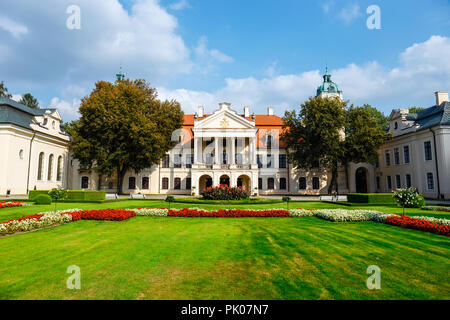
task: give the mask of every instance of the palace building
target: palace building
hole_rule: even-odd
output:
[[[198,107],[196,114],[185,114],[183,127],[172,135],[172,139],[178,143],[159,164],[139,172],[127,172],[123,182],[123,192],[129,194],[166,194],[199,195],[205,187],[222,184],[245,187],[255,195],[315,195],[326,194],[331,177],[328,172],[319,170],[297,171],[287,160],[287,149],[280,137],[283,127],[283,121],[270,106],[265,114],[253,114],[249,107],[243,107],[242,112],[237,111],[228,103],[219,103],[218,108],[207,113],[204,107]],[[376,165],[351,163],[346,169],[340,168],[338,181],[340,193],[357,192],[390,192],[396,188],[415,187],[428,198],[441,198],[450,199],[450,105],[447,92],[436,92],[436,105],[415,114],[409,114],[407,109],[394,110],[391,114],[389,131],[393,133],[393,139],[384,145],[379,152],[380,158]],[[31,189],[48,189],[59,187],[76,190],[105,190],[109,193],[115,193],[117,185],[116,177],[100,176],[92,171],[82,170],[68,148],[69,136],[60,128],[61,118],[56,109],[31,109],[7,98],[0,98],[0,195],[16,195],[25,194]],[[343,93],[327,71],[323,77],[323,83],[317,90],[316,96],[343,99]]]

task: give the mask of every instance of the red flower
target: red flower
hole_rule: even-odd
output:
[[[251,210],[227,209],[223,209],[215,211],[206,211],[194,209],[188,209],[186,208],[178,211],[174,210],[168,210],[168,216],[175,217],[222,217],[229,218],[252,217],[289,217],[289,212],[285,210],[263,210],[259,211]]]
[[[433,223],[429,221],[416,219],[405,216],[391,216],[386,219],[386,223],[392,225],[398,226],[406,228],[419,230],[447,236],[450,236],[450,225],[441,225]]]

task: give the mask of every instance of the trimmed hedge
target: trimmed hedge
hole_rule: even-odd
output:
[[[69,190],[68,192],[68,196],[66,200],[67,201],[94,201],[105,200],[106,195],[106,191],[85,191],[73,190]],[[35,197],[41,194],[45,194],[48,195],[49,190],[32,190],[30,191],[29,192],[29,199],[33,200]]]
[[[52,199],[49,195],[43,194],[39,194],[34,198],[34,202],[39,205],[48,205],[52,203]]]
[[[393,193],[371,193],[363,194],[354,193],[350,194],[347,194],[347,201],[351,203],[355,203],[376,204],[394,204],[396,203],[393,197]]]

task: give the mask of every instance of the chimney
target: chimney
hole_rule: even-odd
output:
[[[449,99],[448,92],[438,91],[436,93],[435,91],[436,101],[436,105],[439,106],[443,103],[445,102],[449,102]]]
[[[245,118],[249,118],[250,116],[250,108],[247,106],[245,106],[244,109],[244,116]]]
[[[204,108],[203,106],[199,106],[198,109],[198,117],[200,118],[204,117]]]
[[[272,107],[269,107],[268,110],[268,114],[269,116],[273,116],[274,115],[274,111]]]

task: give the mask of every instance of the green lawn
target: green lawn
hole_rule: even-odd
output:
[[[169,218],[138,217],[122,222],[83,221],[37,231],[0,238],[0,299],[450,299],[450,241],[448,237],[371,222],[349,223],[333,223],[313,217],[303,218]],[[157,207],[167,206],[164,202],[135,200],[103,204],[59,204],[59,208],[80,208],[85,209],[106,208]],[[51,209],[51,205],[34,207],[0,209],[0,221]],[[369,291],[366,286],[366,270],[369,265],[378,265],[381,269],[381,290]],[[66,268],[74,264],[81,268],[82,290],[68,290]],[[291,207],[315,208],[336,206],[323,203],[310,202],[306,203],[291,203]],[[409,209],[409,214],[450,216],[442,213]],[[370,207],[379,211],[399,213],[401,209],[393,207]],[[257,205],[257,208],[283,207],[283,205]],[[177,203],[176,207],[186,207]],[[210,205],[201,207],[215,208]]]

